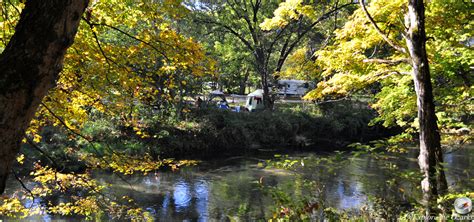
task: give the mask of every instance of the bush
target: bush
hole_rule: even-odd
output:
[[[242,151],[242,149],[255,147],[270,148],[286,147],[299,148],[321,148],[328,147],[340,149],[350,143],[367,141],[382,136],[379,132],[379,127],[371,127],[367,125],[376,113],[365,105],[348,101],[343,101],[329,106],[319,107],[306,105],[305,110],[298,106],[287,106],[272,112],[265,111],[253,113],[243,112],[239,113],[215,109],[203,109],[195,110],[186,116],[186,124],[180,124],[180,127],[169,127],[169,136],[162,138],[160,143],[162,155],[174,157],[201,154],[208,154],[228,152],[229,153]]]

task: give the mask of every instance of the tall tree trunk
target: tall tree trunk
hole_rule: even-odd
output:
[[[439,180],[441,189],[446,189],[446,182],[441,163],[443,160],[440,142],[440,136],[437,124],[437,118],[435,114],[435,106],[433,100],[432,86],[430,76],[429,65],[426,52],[426,46],[425,19],[424,14],[425,10],[423,0],[408,0],[408,12],[406,16],[407,27],[409,28],[405,39],[412,62],[413,72],[413,77],[417,99],[418,114],[420,131],[419,130],[420,152],[418,159],[419,165],[424,177],[421,184],[425,203],[428,207],[438,193],[437,183]],[[429,206],[426,214],[430,214]],[[436,172],[438,168],[441,172]]]
[[[0,57],[0,178],[0,194],[4,192],[7,178],[12,164],[19,149],[25,131],[34,115],[37,108],[49,89],[53,87],[62,68],[63,59],[67,49],[73,42],[82,14],[87,6],[89,0],[28,0],[21,14],[20,19],[15,29],[15,33]]]
[[[244,73],[245,73],[243,77],[240,81],[239,86],[239,95],[244,95],[250,73],[249,69],[247,68],[246,68]]]
[[[268,73],[266,72],[265,71],[262,75],[262,83],[261,83],[263,91],[263,102],[266,110],[272,110],[273,108],[273,101],[271,95],[271,93],[268,81]]]
[[[263,49],[261,48],[257,48],[255,53],[256,65],[256,69],[259,74],[261,78],[261,85],[263,92],[263,102],[266,110],[272,110],[273,108],[273,101],[269,87],[269,81],[268,76],[269,78],[268,68],[265,61],[266,61],[265,53]]]

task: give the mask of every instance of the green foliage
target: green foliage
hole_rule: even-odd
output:
[[[358,143],[351,146],[358,149],[350,159],[345,152],[313,159],[288,159],[282,155],[280,161],[266,163],[270,166],[290,170],[301,168],[315,169],[322,166],[329,178],[346,161],[368,153],[387,162],[382,168],[390,178],[385,182],[390,191],[402,194],[409,191],[399,183],[419,184],[420,175],[414,171],[402,171],[390,160],[407,151],[399,145],[411,140],[416,130],[416,100],[409,71],[411,67],[403,61],[407,56],[391,49],[369,23],[360,8],[347,19],[347,15],[353,12],[352,6],[327,15],[340,1],[316,1],[286,0],[203,2],[191,4],[187,1],[128,1],[92,1],[84,15],[74,44],[67,53],[64,68],[55,87],[43,101],[26,134],[29,143],[17,160],[25,168],[32,167],[29,179],[36,184],[31,191],[0,198],[0,215],[22,218],[47,213],[69,216],[78,215],[85,219],[150,220],[150,215],[127,198],[107,194],[107,185],[92,179],[90,170],[107,170],[123,175],[138,173],[146,174],[163,167],[174,169],[197,162],[159,158],[187,155],[223,153],[250,147],[322,147],[328,145],[340,147],[378,137],[379,123],[386,127],[399,126],[406,130],[403,134],[366,144]],[[426,3],[427,47],[433,79],[437,115],[445,140],[466,143],[472,140],[471,125],[473,109],[472,98],[472,71],[473,63],[471,6],[463,1],[432,0]],[[282,105],[274,112],[238,113],[209,109],[191,110],[189,100],[202,92],[203,81],[219,81],[229,93],[241,93],[244,86],[266,84],[281,77],[286,77],[320,81],[317,88],[305,97],[317,101],[364,95],[378,116],[365,103],[352,101],[322,102],[317,106],[310,104],[300,106]],[[346,220],[350,215],[325,206],[318,190],[323,185],[298,176],[295,182],[300,189],[316,190],[311,196],[284,193],[282,188],[261,186],[275,199],[274,220],[311,220],[311,215],[317,213],[330,220]],[[401,33],[405,28],[401,19],[407,7],[404,0],[376,0],[368,3],[368,10],[391,41],[403,45]],[[19,18],[24,1],[11,0],[0,3],[0,51],[4,50]],[[364,218],[381,218],[401,212],[389,197],[370,197],[376,209]],[[442,206],[459,194],[449,194],[437,200]],[[241,216],[250,211],[245,203],[236,209]],[[25,207],[36,198],[41,198],[41,205]],[[373,62],[378,59],[401,61],[390,64]],[[61,202],[50,202],[57,197],[62,197]],[[228,190],[229,198],[236,193]]]
[[[330,27],[339,24],[342,17],[347,16],[347,11],[351,3],[339,4],[339,1],[312,2],[304,5],[302,1],[279,1],[269,0],[267,1],[245,1],[201,2],[197,5],[194,1],[190,1],[189,6],[194,12],[193,20],[202,25],[202,29],[208,31],[198,35],[207,43],[211,38],[210,49],[217,45],[217,60],[221,60],[221,70],[223,74],[220,80],[226,84],[235,86],[235,79],[239,79],[247,74],[245,70],[251,64],[252,71],[258,75],[258,87],[264,88],[275,84],[281,76],[301,77],[305,69],[299,69],[284,65],[292,53],[296,52],[292,57],[293,63],[304,54],[311,54],[317,48],[323,45],[324,39],[331,34]],[[299,51],[295,52],[298,46],[308,46],[308,52]],[[228,54],[222,54],[222,49],[236,49]],[[237,58],[241,56],[245,57],[236,61],[229,61],[229,57]],[[214,44],[216,38],[220,43]],[[338,18],[330,19],[337,14]],[[334,7],[342,7],[335,11]],[[224,43],[224,48],[220,45]]]
[[[363,138],[382,136],[376,132],[377,127],[368,127],[368,124],[374,113],[365,105],[349,101],[338,104],[327,105],[324,112],[313,104],[306,104],[304,110],[300,107],[287,107],[281,106],[277,112],[238,113],[213,109],[202,109],[189,113],[187,123],[177,130],[171,128],[169,137],[163,139],[162,152],[172,156],[185,153],[209,153],[211,156],[213,152],[226,150],[230,152],[237,151],[251,147],[266,147],[271,148],[284,146],[303,147],[318,147],[328,145],[342,147],[353,141],[359,141]]]
[[[367,126],[374,113],[364,103],[349,101],[342,101],[329,104],[322,104],[318,106],[311,104],[300,105],[282,104],[278,106],[278,110],[273,112],[243,113],[238,113],[213,109],[198,109],[184,115],[182,120],[172,116],[166,117],[141,111],[140,129],[138,130],[119,119],[111,119],[103,115],[93,115],[90,121],[85,122],[81,135],[88,139],[81,138],[77,139],[71,138],[70,146],[80,148],[69,154],[71,159],[77,159],[77,155],[83,151],[99,157],[119,154],[134,157],[145,157],[149,155],[152,159],[201,155],[211,156],[224,150],[230,153],[239,152],[243,149],[262,147],[272,148],[277,147],[310,147],[331,146],[342,147],[352,142],[363,141],[384,135],[383,131],[377,132],[380,126]]]
[[[239,39],[232,36],[227,36],[221,40],[214,43],[214,47],[209,51],[212,51],[218,62],[219,73],[220,73],[218,81],[224,88],[227,93],[245,94],[245,88],[249,85],[258,85],[255,70],[251,59],[252,57],[251,53],[246,50],[243,45],[234,43]]]
[[[398,126],[417,129],[416,112],[416,98],[410,73],[411,67],[400,59],[406,58],[406,55],[392,49],[368,21],[362,9],[357,9],[342,29],[337,29],[335,41],[324,49],[316,52],[317,58],[316,65],[325,71],[321,73],[314,73],[315,77],[323,76],[324,80],[318,83],[318,87],[305,97],[311,99],[323,100],[327,98],[361,94],[369,95],[373,97],[371,106],[378,111],[379,115],[373,122],[382,122],[384,126]],[[426,3],[426,31],[429,38],[427,48],[434,87],[435,101],[442,131],[446,134],[445,141],[454,140],[448,132],[463,127],[469,127],[465,124],[471,115],[473,107],[469,103],[472,86],[471,81],[466,75],[473,65],[474,55],[471,50],[469,34],[473,23],[469,16],[469,8],[468,4],[461,2],[452,3],[448,1],[439,0]],[[403,14],[406,10],[406,1],[388,1],[380,0],[370,2],[367,7],[369,12],[380,27],[392,41],[399,45],[404,45],[400,33],[404,32]],[[379,63],[381,59],[389,60],[394,63]]]
[[[260,179],[261,189],[272,196],[274,210],[268,221],[313,221],[317,220],[340,221],[361,221],[384,220],[419,221],[414,218],[423,218],[424,208],[418,200],[422,199],[419,185],[423,175],[417,170],[408,167],[416,162],[416,158],[410,158],[413,154],[403,154],[387,152],[384,147],[377,144],[373,146],[360,146],[358,151],[333,153],[329,155],[319,154],[302,157],[283,155],[275,155],[275,159],[266,161],[266,167],[271,169],[275,168],[290,171],[294,177],[293,182],[286,187],[284,185],[274,186],[265,183],[265,179]],[[368,199],[361,208],[349,210],[342,210],[329,206],[332,204],[324,194],[324,189],[339,181],[348,179],[344,175],[350,175],[351,183],[357,183],[356,187],[361,187]],[[439,196],[435,208],[439,210],[434,216],[442,221],[456,216],[452,204],[457,197],[472,197],[472,192],[466,186],[459,189],[452,188],[447,194]],[[375,175],[369,171],[358,172],[360,165],[370,165],[375,166]],[[306,195],[297,195],[303,191]],[[414,148],[406,147],[413,151]],[[306,187],[300,191],[300,187]]]
[[[275,159],[266,161],[267,168],[275,168],[289,170],[295,173],[294,183],[289,184],[290,188],[274,187],[261,182],[261,189],[270,194],[273,200],[275,208],[273,212],[272,217],[269,221],[310,221],[328,219],[331,221],[340,220],[341,213],[327,206],[327,203],[324,199],[324,192],[325,186],[322,178],[336,176],[334,172],[341,168],[347,160],[345,153],[340,152],[336,152],[336,155],[330,156],[312,156],[305,158],[290,158],[286,155],[275,155]],[[310,178],[304,177],[305,170],[311,171],[315,171],[314,177]],[[284,190],[292,190],[296,189],[295,193],[288,193]],[[302,190],[309,194],[302,196]]]

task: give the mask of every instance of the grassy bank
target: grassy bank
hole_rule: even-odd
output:
[[[149,129],[159,129],[159,132],[151,130],[149,134],[164,133],[168,136],[163,137],[157,141],[154,141],[159,148],[159,155],[167,157],[185,157],[199,155],[203,156],[238,153],[246,149],[275,149],[280,148],[285,149],[298,149],[331,150],[345,148],[349,143],[369,141],[393,133],[379,126],[369,126],[370,121],[376,114],[363,103],[347,101],[342,101],[337,103],[327,104],[321,106],[307,105],[304,109],[299,105],[280,106],[276,111],[271,112],[267,111],[252,113],[244,112],[238,113],[225,110],[209,109],[203,109],[195,110],[187,115],[186,120],[173,126],[164,128],[153,127]]]
[[[112,151],[134,156],[149,155],[153,158],[202,158],[235,155],[244,152],[265,149],[302,149],[318,151],[330,151],[338,149],[345,149],[348,144],[356,142],[364,142],[380,138],[394,133],[393,130],[388,130],[380,126],[369,126],[369,122],[375,116],[375,112],[367,107],[364,103],[351,101],[341,101],[317,106],[313,104],[279,104],[275,111],[266,111],[253,113],[243,112],[239,113],[211,108],[191,110],[179,120],[175,118],[155,118],[152,112],[145,114],[139,122],[142,128],[137,132],[136,127],[124,124],[120,120],[96,116],[84,126],[81,132],[84,137],[89,138],[88,141],[80,137],[71,138],[66,130],[55,127],[47,127],[43,129],[41,148],[54,159],[65,161],[63,165],[85,167],[77,159],[76,155],[84,151],[90,153],[101,156]],[[80,147],[80,152],[70,152],[73,147],[77,151]],[[47,157],[40,155],[43,160],[48,162]]]

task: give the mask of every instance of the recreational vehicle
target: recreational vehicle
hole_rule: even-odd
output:
[[[310,87],[310,83],[306,81],[302,80],[278,80],[278,92],[276,92],[280,95],[287,96],[296,96],[300,97],[306,94]]]

